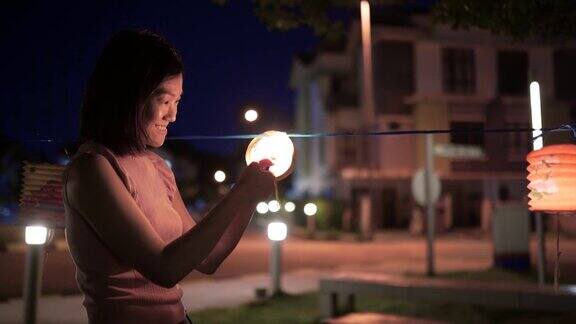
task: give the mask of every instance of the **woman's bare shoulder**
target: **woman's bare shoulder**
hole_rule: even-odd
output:
[[[95,153],[90,153],[86,152],[74,158],[68,166],[66,185],[66,189],[69,201],[78,208],[82,201],[86,201],[85,197],[100,198],[94,195],[103,191],[98,189],[111,185],[115,180],[114,178],[116,175],[111,164],[103,155]]]
[[[89,152],[84,152],[73,159],[70,163],[67,168],[68,176],[68,181],[73,180],[78,180],[84,178],[87,176],[93,175],[101,172],[107,169],[111,169],[110,163],[103,155],[95,153]]]

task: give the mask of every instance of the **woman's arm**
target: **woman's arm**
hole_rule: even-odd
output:
[[[165,287],[171,287],[202,263],[214,248],[236,215],[238,206],[247,203],[254,204],[270,195],[273,189],[273,176],[268,172],[263,171],[254,163],[248,166],[233,189],[194,227],[179,238],[168,244],[159,237],[107,160],[103,156],[86,154],[77,158],[70,167],[67,185],[65,189],[71,206],[78,211],[86,219],[112,252],[121,259],[133,265],[136,270],[155,283]]]
[[[196,270],[206,274],[213,274],[221,264],[235,248],[240,240],[253,215],[255,204],[247,201],[237,206],[234,218],[216,245],[207,258],[203,260]],[[193,227],[194,223],[190,214],[189,214],[177,187],[172,204],[181,217],[185,228],[189,229]]]

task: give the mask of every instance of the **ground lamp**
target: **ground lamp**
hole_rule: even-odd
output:
[[[24,301],[24,323],[35,323],[37,315],[37,302],[41,289],[43,262],[46,244],[49,240],[52,232],[51,228],[64,227],[64,210],[62,202],[62,185],[61,180],[64,166],[47,164],[36,164],[25,162],[23,170],[23,178],[22,191],[20,197],[19,222],[25,226],[25,240],[27,247],[25,279],[23,291]]]
[[[317,208],[316,204],[312,203],[306,203],[303,209],[304,213],[307,217],[307,229],[310,234],[315,232],[316,225],[316,221],[315,216],[317,212]]]
[[[560,255],[559,246],[559,218],[561,215],[572,214],[576,211],[576,199],[574,199],[574,192],[576,189],[576,145],[563,144],[559,145],[552,145],[530,152],[527,156],[528,165],[529,195],[529,209],[532,211],[546,213],[555,215],[556,219],[556,258],[554,276],[554,286],[558,290],[559,272],[559,259]]]
[[[285,223],[281,222],[272,222],[268,224],[267,230],[268,238],[271,242],[270,264],[269,271],[270,269],[271,285],[271,296],[277,296],[283,294],[280,283],[281,271],[281,247],[282,241],[286,239],[287,233],[287,227]]]

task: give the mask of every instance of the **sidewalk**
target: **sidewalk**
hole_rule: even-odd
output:
[[[255,301],[255,288],[268,287],[269,281],[268,274],[263,273],[243,276],[231,279],[207,280],[187,282],[180,284],[184,292],[182,300],[187,311],[195,311],[214,308],[233,307]],[[53,295],[42,297],[39,302],[38,324],[73,324],[88,323],[80,295],[66,296]],[[318,278],[323,273],[315,270],[300,270],[283,275],[282,285],[285,292],[292,294],[299,294],[307,292],[316,291],[318,287]],[[11,324],[22,323],[23,317],[23,299],[12,299],[5,303],[0,303],[0,323]]]

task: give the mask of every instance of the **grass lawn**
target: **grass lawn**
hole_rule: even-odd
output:
[[[576,323],[576,306],[574,313],[530,312],[490,307],[483,307],[441,303],[436,303],[432,301],[411,301],[375,298],[363,296],[357,296],[357,310],[375,312],[448,321],[452,323]],[[256,303],[234,308],[209,310],[191,313],[191,317],[195,324],[216,323],[319,323],[318,312],[318,297],[316,293],[300,295],[279,297],[265,302]],[[501,280],[523,282],[531,280],[532,274],[520,274],[499,270],[490,270],[482,272],[465,272],[440,275],[440,278],[468,279],[481,280]]]

